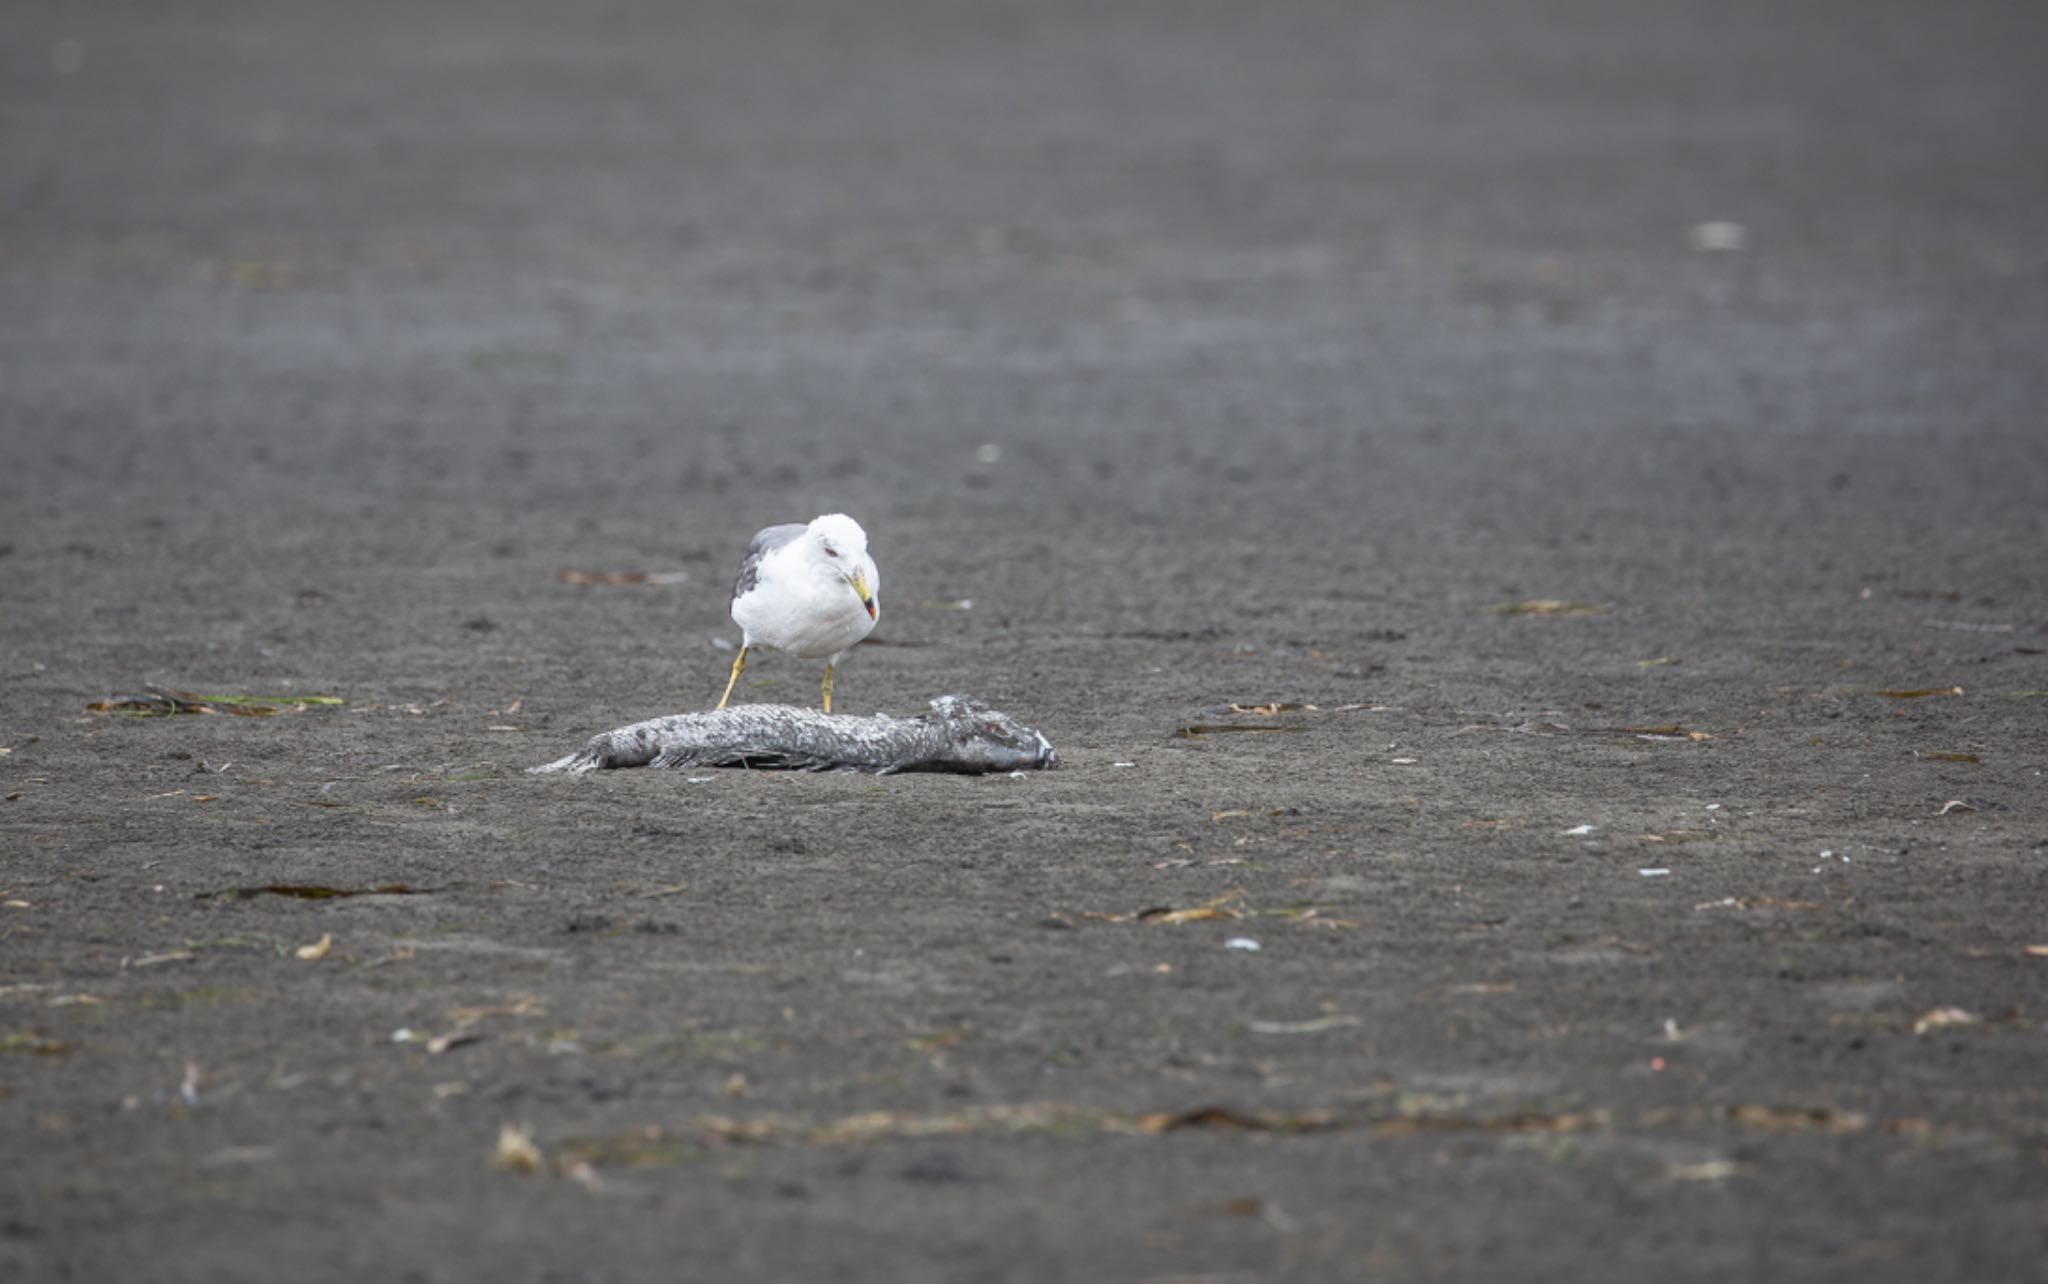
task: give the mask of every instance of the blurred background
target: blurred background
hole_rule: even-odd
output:
[[[394,567],[684,566],[710,587],[678,596],[688,626],[721,629],[728,564],[757,526],[843,508],[867,522],[898,600],[988,597],[1025,556],[1056,562],[1061,584],[1034,611],[1144,613],[1174,628],[1213,611],[1220,582],[1246,612],[1301,610],[1289,576],[1346,577],[1394,617],[1427,595],[1545,589],[1589,543],[1616,582],[1705,591],[1758,556],[1798,587],[1838,570],[1805,547],[1822,534],[1845,552],[1899,535],[1855,575],[1908,574],[1895,559],[2009,561],[2036,540],[2047,291],[2048,98],[2038,66],[2048,20],[2034,3],[1641,3],[774,3],[12,5],[0,72],[0,491],[18,547],[121,546],[203,594],[274,570],[281,593]],[[1121,579],[1132,546],[1149,550],[1157,593]],[[1742,554],[1684,583],[1699,548]],[[1992,529],[1939,543],[1963,511]]]

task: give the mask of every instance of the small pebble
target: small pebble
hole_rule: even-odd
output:
[[[1747,243],[1747,229],[1741,224],[1728,221],[1707,221],[1695,225],[1690,232],[1690,238],[1694,248],[1702,252],[1732,252],[1744,249]]]

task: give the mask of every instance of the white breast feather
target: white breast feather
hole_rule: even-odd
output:
[[[867,636],[875,624],[849,584],[831,568],[813,565],[813,545],[807,540],[798,540],[762,559],[755,588],[734,601],[731,612],[752,645],[765,645],[805,659],[824,659],[846,651]]]

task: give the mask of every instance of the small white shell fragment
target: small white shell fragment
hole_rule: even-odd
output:
[[[1715,220],[1695,224],[1690,231],[1690,239],[1694,249],[1703,252],[1733,252],[1743,250],[1747,243],[1747,230],[1744,225],[1729,221]]]
[[[1667,876],[1672,873],[1671,869],[1664,867],[1653,867],[1651,868],[1639,868],[1638,872],[1641,877],[1656,877]]]
[[[1958,1025],[1971,1025],[1980,1023],[1982,1018],[1966,1010],[1951,1006],[1932,1010],[1924,1014],[1916,1020],[1913,1029],[1914,1035],[1925,1035],[1929,1030]]]
[[[1561,836],[1583,836],[1595,832],[1596,826],[1586,823],[1561,832]]]
[[[1228,949],[1248,951],[1257,951],[1262,948],[1259,942],[1255,939],[1247,937],[1235,937],[1227,940],[1225,944]]]

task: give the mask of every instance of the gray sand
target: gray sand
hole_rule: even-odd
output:
[[[1729,3],[558,6],[510,3],[14,7],[0,51],[0,993],[0,1281],[300,1281],[1650,1279],[2004,1280],[2037,1277],[2048,1248],[2048,559],[2047,18],[2039,4]],[[1063,768],[1025,778],[614,771],[574,780],[523,774],[602,729],[714,702],[732,659],[726,587],[749,532],[839,509],[863,521],[890,587],[881,628],[839,670],[841,712],[907,711],[965,689],[1047,733]],[[148,682],[213,694],[340,696],[278,717],[88,715]],[[765,655],[735,698],[805,703],[815,668]],[[528,1129],[540,1172],[493,1167],[506,1126]],[[320,900],[253,888],[387,889]]]

